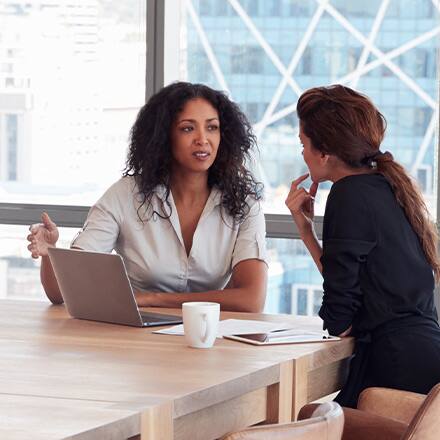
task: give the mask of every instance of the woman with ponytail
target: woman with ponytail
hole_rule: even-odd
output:
[[[434,302],[434,286],[440,275],[440,262],[437,253],[437,231],[429,216],[421,194],[410,176],[394,159],[390,152],[380,150],[386,126],[385,119],[367,97],[341,85],[309,89],[300,97],[297,107],[304,158],[310,173],[300,177],[293,182],[286,204],[290,210],[301,237],[323,276],[324,297],[319,314],[329,332],[334,335],[355,336],[356,346],[347,382],[335,400],[344,406],[355,407],[360,391],[371,386],[388,387],[426,394],[440,379],[440,332]],[[333,182],[325,208],[322,249],[313,228],[313,204],[319,183],[325,181]],[[299,185],[311,174],[312,186],[307,190]]]

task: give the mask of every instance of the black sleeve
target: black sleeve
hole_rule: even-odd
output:
[[[323,285],[324,291],[323,302],[318,315],[324,320],[324,329],[328,329],[330,334],[337,335],[343,332],[352,324],[354,316],[362,305],[362,292],[360,286],[360,276],[361,266],[366,263],[368,255],[375,246],[377,241],[374,217],[360,186],[344,183],[343,185],[336,183],[329,196],[324,217],[323,246],[323,254],[321,258],[324,281]]]

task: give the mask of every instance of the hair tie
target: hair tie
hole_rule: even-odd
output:
[[[361,160],[361,163],[368,166],[369,168],[373,169],[377,169],[378,165],[377,164],[377,158],[385,154],[379,150],[377,152],[370,156],[368,156]]]

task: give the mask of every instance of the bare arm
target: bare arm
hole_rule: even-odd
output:
[[[40,275],[41,282],[48,298],[53,304],[62,304],[64,301],[61,294],[56,277],[53,270],[52,265],[48,256],[43,256],[41,260]]]
[[[303,242],[313,259],[320,273],[322,274],[322,265],[320,259],[323,253],[322,248],[319,242],[313,227],[311,231],[304,235],[300,234]]]
[[[313,226],[314,208],[314,199],[319,185],[314,181],[308,191],[299,186],[310,174],[304,174],[292,182],[290,191],[285,203],[291,212],[293,219],[295,222],[302,240],[307,248],[321,274],[322,274],[322,266],[320,260],[322,253],[322,248],[318,240]]]
[[[187,293],[137,292],[135,295],[139,306],[144,307],[165,307],[174,308],[181,307],[182,303],[192,301],[208,301],[220,303],[221,309],[224,310],[240,312],[250,312],[257,313],[262,311],[265,303],[267,279],[267,267],[265,263],[256,259],[250,259],[239,262],[233,270],[231,281],[225,290],[214,290],[205,292]]]
[[[48,247],[54,247],[59,237],[58,229],[56,225],[50,218],[47,213],[43,213],[41,218],[42,222],[41,224],[35,224],[30,227],[30,233],[27,237],[27,239],[30,243],[27,248],[31,253],[32,258],[36,259],[41,257],[40,277],[43,287],[48,298],[53,304],[60,304],[64,302],[48,255]]]

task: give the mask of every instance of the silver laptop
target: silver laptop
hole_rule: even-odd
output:
[[[141,312],[138,308],[126,271],[123,259],[118,255],[71,249],[49,248],[49,255],[68,313],[75,318],[141,327],[183,323],[181,317],[159,313]]]

